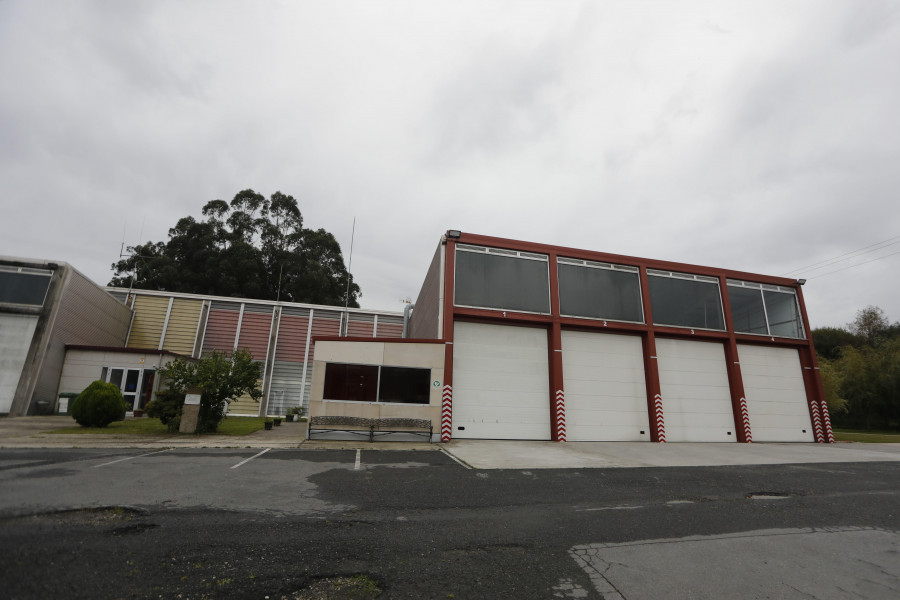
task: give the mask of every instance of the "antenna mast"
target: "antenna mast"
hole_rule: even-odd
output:
[[[345,294],[345,314],[344,337],[346,337],[349,329],[349,312],[348,308],[349,302],[349,293],[351,277],[352,259],[353,247],[355,235],[355,217],[354,215],[351,237],[351,244],[348,264],[347,273],[347,284]]]

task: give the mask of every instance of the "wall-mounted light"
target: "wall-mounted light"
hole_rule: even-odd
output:
[[[454,239],[459,239],[461,235],[461,231],[457,230],[450,230],[446,233],[448,237]]]
[[[806,283],[806,279],[798,279],[797,282],[797,284],[801,286],[805,284]]]

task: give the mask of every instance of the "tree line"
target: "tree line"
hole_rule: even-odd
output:
[[[891,323],[883,310],[873,305],[859,310],[854,321],[843,328],[827,327],[812,330],[812,337],[817,353],[827,402],[835,425],[844,427],[868,429],[900,429],[900,322]]]
[[[305,228],[296,198],[277,191],[268,198],[248,188],[237,193],[230,202],[218,199],[207,202],[202,209],[203,220],[189,216],[183,217],[168,231],[168,242],[149,241],[128,248],[129,255],[112,264],[114,275],[108,285],[112,286],[246,298],[357,307],[361,291],[346,268],[339,243],[332,234],[323,229]]]

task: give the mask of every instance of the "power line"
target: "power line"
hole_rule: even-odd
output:
[[[895,255],[900,254],[900,250],[892,253],[875,258],[870,260],[840,268],[835,270],[820,274],[813,277],[809,277],[808,279],[814,279],[822,277],[845,270],[860,266],[883,259]]]
[[[900,243],[900,235],[898,235],[862,248],[839,255],[835,257],[814,263],[800,268],[794,269],[784,274],[783,276],[790,276],[793,274],[808,270],[817,270],[848,259],[854,257],[853,255],[864,254],[876,251],[895,244]]]

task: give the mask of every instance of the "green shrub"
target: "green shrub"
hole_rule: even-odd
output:
[[[127,408],[126,403],[117,385],[97,380],[92,383],[75,398],[70,406],[70,412],[77,423],[84,427],[105,427],[114,421],[123,419]]]
[[[184,393],[169,389],[157,392],[154,400],[147,404],[146,409],[147,416],[154,418],[159,418],[161,422],[167,426],[170,432],[178,432],[185,395]]]

